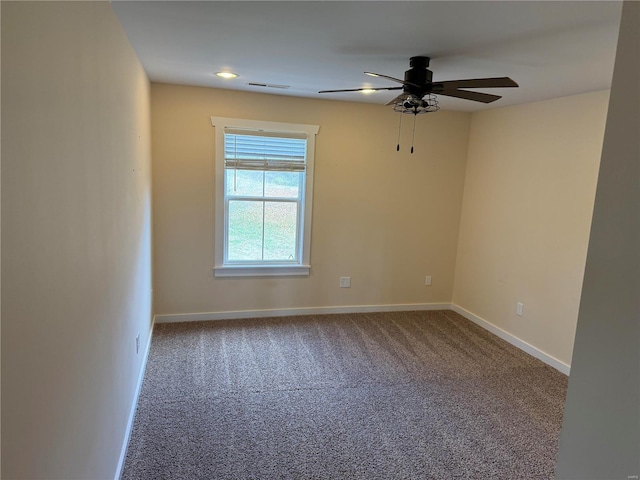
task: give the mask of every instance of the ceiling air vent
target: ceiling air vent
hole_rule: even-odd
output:
[[[283,89],[287,89],[291,87],[288,85],[271,84],[252,82],[248,82],[247,84],[248,86],[259,87],[270,88]]]

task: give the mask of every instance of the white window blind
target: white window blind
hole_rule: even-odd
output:
[[[288,134],[260,131],[250,131],[225,128],[224,133],[224,154],[225,168],[248,170],[293,171],[304,172],[306,168],[307,138],[306,134]]]

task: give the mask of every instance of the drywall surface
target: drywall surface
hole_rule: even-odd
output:
[[[2,478],[12,479],[111,479],[115,476],[143,357],[135,353],[135,336],[139,331],[143,348],[151,328],[151,224],[149,83],[108,2],[2,2],[2,445]]]
[[[624,4],[609,108],[581,299],[571,374],[560,441],[556,478],[560,480],[582,480],[637,479],[640,475],[640,300],[640,137],[640,3],[629,1]]]
[[[354,305],[377,305],[450,302],[451,297],[470,114],[442,111],[417,117],[414,155],[409,154],[413,118],[407,114],[403,117],[401,151],[396,153],[399,116],[389,107],[192,87],[152,83],[152,121],[154,236],[154,298],[156,314],[175,314]],[[214,131],[209,117],[213,116],[320,125],[316,140],[311,257],[311,274],[307,277],[281,278],[213,278],[214,254]],[[351,276],[351,288],[339,288],[339,277]],[[425,286],[425,275],[432,275],[432,287]]]
[[[598,92],[476,113],[472,117],[458,248],[453,303],[478,316],[566,364],[570,363],[579,302],[608,101],[608,91]],[[518,301],[523,304],[522,317],[515,314]]]

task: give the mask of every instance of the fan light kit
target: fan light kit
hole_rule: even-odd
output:
[[[439,110],[437,95],[441,95],[469,100],[484,103],[491,103],[501,98],[502,96],[465,90],[469,88],[497,88],[518,87],[517,83],[508,77],[503,77],[457,80],[438,82],[432,82],[433,72],[428,69],[430,58],[425,56],[410,57],[410,69],[405,72],[404,80],[372,72],[363,72],[367,75],[386,79],[403,85],[395,87],[382,87],[374,88],[368,87],[352,89],[324,90],[318,93],[359,92],[372,92],[382,90],[403,90],[403,92],[388,103],[395,111],[400,113],[400,127],[402,119],[402,114],[414,114],[414,119],[413,131],[415,135],[415,117],[419,114],[434,112]],[[397,151],[401,150],[398,140]],[[412,141],[411,153],[413,153],[413,139]]]

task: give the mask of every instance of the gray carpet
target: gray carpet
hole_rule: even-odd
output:
[[[306,316],[156,325],[122,479],[474,479],[483,480],[552,479],[568,378],[451,311]]]

